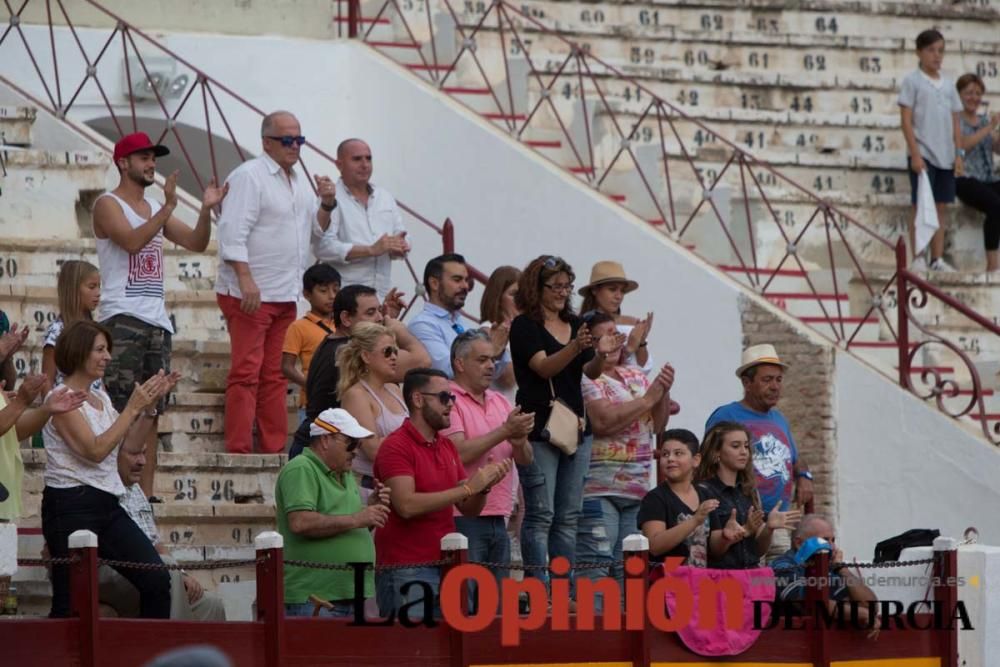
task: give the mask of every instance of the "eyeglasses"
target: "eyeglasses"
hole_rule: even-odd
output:
[[[283,147],[291,147],[294,145],[302,146],[306,142],[306,138],[302,135],[294,136],[271,136],[265,135],[265,138],[280,142]]]
[[[441,391],[439,392],[418,392],[423,395],[436,397],[442,404],[446,405],[455,401],[457,396],[447,391]]]
[[[382,349],[382,353],[385,358],[388,359],[399,354],[399,347],[389,345]]]
[[[574,289],[575,285],[571,284],[543,284],[543,287],[547,288],[551,290],[556,293],[571,293]]]

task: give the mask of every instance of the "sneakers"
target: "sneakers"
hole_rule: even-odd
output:
[[[952,266],[941,257],[940,257],[933,260],[930,265],[930,270],[936,272],[957,272],[957,269]]]
[[[910,265],[910,270],[916,272],[926,272],[928,269],[927,261],[924,255],[919,256],[914,258]]]

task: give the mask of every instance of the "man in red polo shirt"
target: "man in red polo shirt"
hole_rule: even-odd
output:
[[[456,508],[465,516],[476,516],[485,507],[489,490],[511,471],[512,463],[507,459],[484,466],[468,479],[454,443],[438,433],[450,426],[450,413],[455,397],[451,394],[448,376],[438,369],[409,370],[404,379],[403,394],[410,416],[399,429],[387,436],[380,447],[374,463],[374,476],[391,489],[391,511],[385,526],[374,533],[378,565],[412,565],[414,567],[382,571],[376,579],[376,599],[382,616],[390,616],[404,607],[411,619],[419,619],[424,616],[419,600],[439,596],[440,568],[419,565],[440,559],[440,541],[446,534],[456,531],[451,509]]]

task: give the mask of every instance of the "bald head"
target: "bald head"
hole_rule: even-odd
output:
[[[290,120],[298,124],[296,117],[291,112],[283,110],[277,110],[265,115],[262,121],[261,130],[261,136],[264,137],[275,135],[277,126],[281,120]]]
[[[367,189],[372,173],[372,155],[371,150],[367,143],[357,138],[351,138],[340,143],[337,150],[337,158],[335,162],[344,183],[350,190],[362,192]]]
[[[832,543],[834,538],[832,525],[826,518],[818,514],[807,514],[801,520],[793,534],[792,543],[793,548],[797,549],[807,540],[812,537],[820,537]]]

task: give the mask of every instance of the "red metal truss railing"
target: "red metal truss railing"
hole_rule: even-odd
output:
[[[928,340],[914,342],[899,334],[893,295],[907,256],[896,254],[896,243],[783,171],[731,141],[656,92],[655,83],[633,77],[507,0],[456,5],[450,0],[375,0],[362,12],[360,0],[339,0],[337,20],[354,34],[502,127],[514,138],[548,155],[557,163],[687,247],[691,247],[734,277],[847,349],[871,356],[895,347],[910,360],[929,352],[929,340],[947,341],[925,327],[920,332]],[[990,392],[983,390],[975,364],[966,355],[963,371],[946,380],[981,402]],[[994,443],[1000,430],[1000,417],[983,409],[958,413],[978,420],[984,432]],[[986,320],[964,305],[950,299],[945,306],[973,323]],[[876,173],[871,179],[879,194],[896,191],[894,180]],[[829,175],[814,182],[824,191],[833,189]],[[442,26],[455,32],[450,55]],[[908,374],[900,384],[921,396]],[[514,77],[522,70],[528,86]],[[905,373],[921,365],[908,362]]]
[[[897,301],[897,329],[899,333],[899,383],[924,400],[933,400],[941,412],[956,418],[967,416],[980,422],[985,436],[993,443],[1000,445],[1000,415],[988,413],[985,396],[992,395],[993,391],[984,387],[976,365],[969,356],[971,350],[962,341],[956,342],[937,335],[929,328],[927,319],[920,319],[921,311],[926,312],[933,308],[933,304],[959,314],[971,324],[984,330],[995,340],[1000,340],[1000,326],[968,308],[937,286],[904,268],[897,272],[894,297]],[[920,366],[914,362],[917,354],[927,348],[940,350],[949,358],[962,365],[961,369],[933,366]],[[905,261],[905,247],[901,241],[896,248],[901,262]],[[955,376],[968,378],[969,388],[963,388],[962,383],[955,380]],[[911,333],[920,340],[910,345]]]
[[[161,143],[169,134],[176,141],[184,161],[201,191],[212,181],[221,182],[227,174],[220,173],[217,153],[222,147],[217,132],[228,139],[241,161],[253,156],[243,149],[227,118],[227,110],[249,111],[262,118],[265,112],[227,86],[138,28],[93,0],[82,0],[117,22],[96,54],[88,52],[63,0],[44,0],[52,71],[45,70],[22,26],[21,16],[30,3],[42,4],[43,0],[23,0],[16,11],[10,0],[2,0],[9,14],[6,28],[0,35],[0,49],[8,40],[20,42],[44,91],[44,99],[39,99],[11,80],[0,66],[0,79],[41,108],[68,122],[72,111],[89,81],[95,86],[119,136],[139,130],[140,121],[148,122],[150,118],[137,112],[134,94],[129,94],[128,114],[122,114],[110,100],[108,78],[119,74],[98,71],[102,61],[118,42],[124,59],[126,80],[134,87],[143,86],[156,102],[156,119],[164,125],[153,143]],[[193,74],[194,79],[179,103],[168,108],[166,96],[147,63],[151,51],[170,57]],[[191,148],[178,127],[178,118],[189,105],[201,106],[209,157],[208,164],[200,164],[192,159]],[[85,74],[80,81],[67,81],[65,62],[57,46],[57,30],[65,30],[77,47],[74,64],[85,63]],[[404,213],[441,236],[443,252],[454,252],[454,225],[448,218],[439,226],[402,202],[396,202]],[[335,167],[332,153],[308,142],[303,148],[311,160],[323,164],[328,170]],[[423,295],[421,280],[407,258],[405,262],[416,288],[406,307],[407,312]],[[486,275],[470,266],[471,280],[485,283]],[[299,164],[311,184],[313,180],[304,154]],[[74,123],[75,128],[95,140],[93,133]],[[63,27],[54,21],[54,12],[66,23]],[[132,63],[137,63],[141,72],[132,72]],[[197,208],[197,203],[185,199],[187,205]],[[105,145],[105,141],[97,139],[98,145]]]

